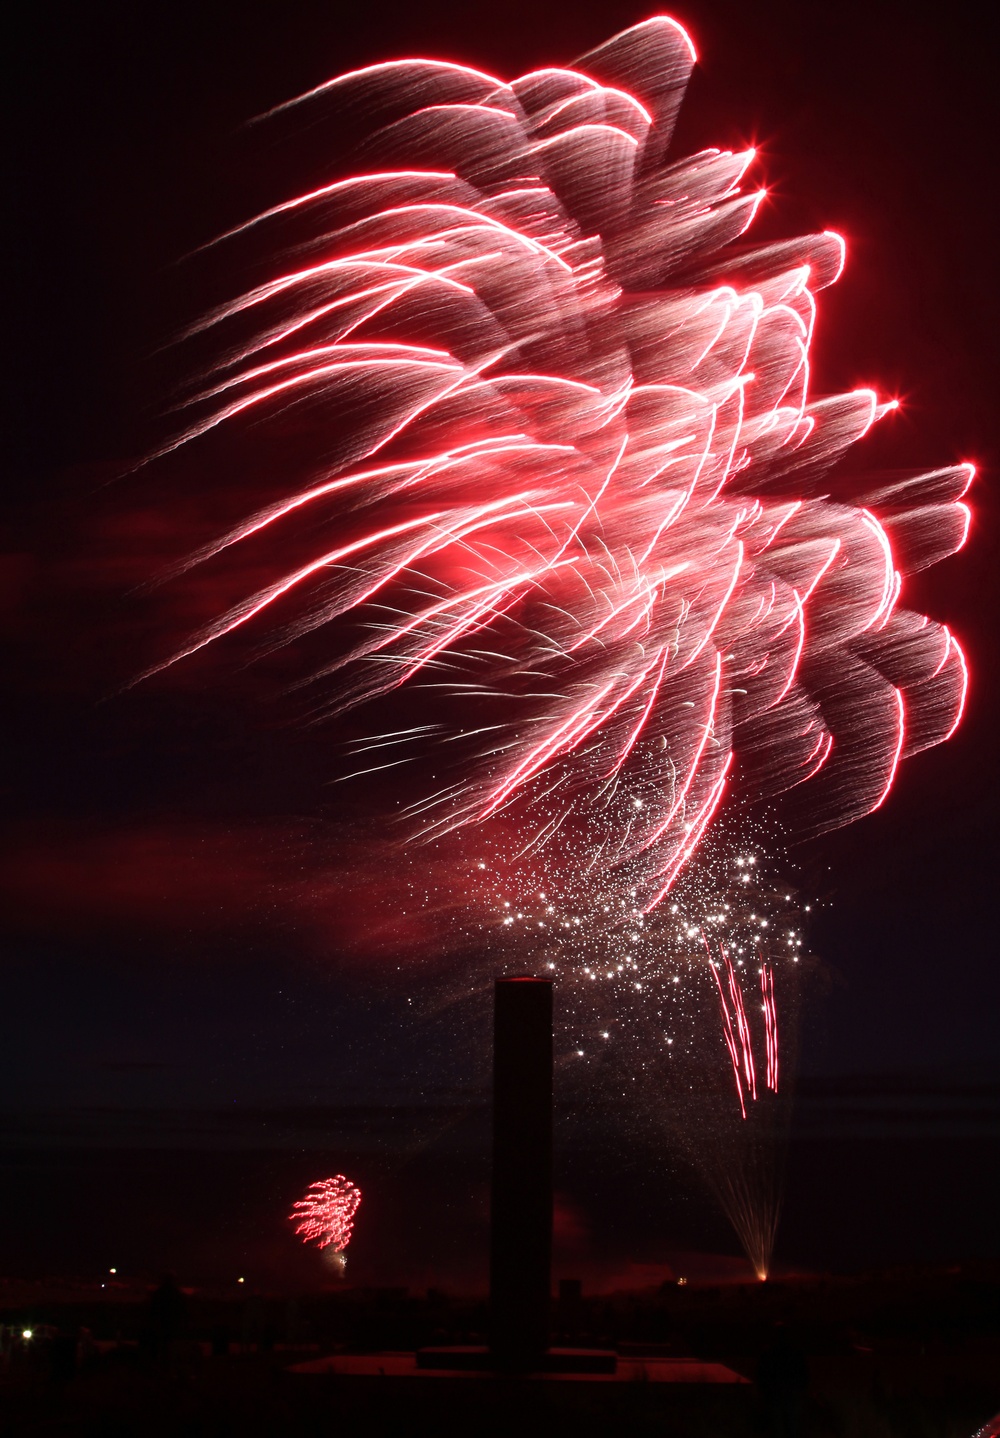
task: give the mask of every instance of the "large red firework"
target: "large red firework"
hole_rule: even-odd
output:
[[[191,561],[221,564],[239,545],[285,568],[190,640],[178,658],[245,627],[286,642],[327,626],[337,709],[398,693],[392,725],[356,747],[376,751],[360,768],[407,764],[436,744],[438,777],[411,808],[421,832],[435,834],[502,815],[523,838],[623,870],[646,910],[661,900],[706,830],[733,775],[762,797],[809,784],[812,827],[842,825],[878,808],[902,759],[949,737],[959,721],[967,682],[962,652],[947,628],[899,606],[903,578],[962,547],[971,465],[880,479],[858,477],[837,462],[889,408],[870,389],[813,399],[809,381],[816,292],[839,277],[845,244],[832,232],[754,248],[739,244],[764,194],[742,184],[755,154],[708,150],[680,160],[668,154],[672,130],[695,54],[678,23],[659,16],[620,34],[567,69],[542,69],[508,83],[461,65],[414,58],[345,74],[292,103],[316,122],[349,119],[356,172],[283,204],[226,238],[292,261],[203,322],[225,351],[178,442],[250,432],[274,475],[273,499]]]

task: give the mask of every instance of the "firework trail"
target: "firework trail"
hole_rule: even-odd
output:
[[[343,1254],[351,1238],[355,1213],[361,1201],[361,1190],[344,1176],[339,1175],[313,1183],[303,1198],[293,1204],[289,1218],[303,1242],[315,1244],[320,1249],[332,1248],[335,1253]]]
[[[224,238],[226,245],[289,259],[196,328],[221,353],[174,444],[250,442],[267,483],[259,507],[191,559],[225,577],[238,555],[270,576],[184,644],[174,661],[242,632],[264,646],[301,642],[322,629],[328,714],[366,705],[393,722],[355,742],[356,775],[391,768],[416,782],[405,812],[413,832],[430,839],[492,821],[559,871],[587,862],[627,881],[645,914],[663,902],[734,785],[760,799],[805,786],[811,831],[848,823],[880,807],[902,759],[948,738],[959,722],[967,682],[962,650],[947,628],[899,606],[903,577],[960,549],[968,529],[969,464],[891,478],[856,476],[837,462],[893,405],[867,389],[815,399],[809,388],[817,293],[841,274],[845,243],[831,232],[755,247],[739,244],[766,192],[744,182],[755,152],[669,155],[672,128],[696,55],[679,24],[660,16],[620,34],[567,69],[543,68],[508,83],[461,65],[414,58],[342,75],[290,104],[300,116],[352,130],[351,174],[285,202]]]

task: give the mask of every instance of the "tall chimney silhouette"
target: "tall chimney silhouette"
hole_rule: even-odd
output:
[[[491,1316],[490,1347],[494,1361],[501,1367],[530,1371],[547,1351],[550,1310],[552,1225],[552,981],[524,975],[495,981],[493,1123],[490,1289]]]

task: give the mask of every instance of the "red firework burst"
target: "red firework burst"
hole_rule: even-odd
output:
[[[351,1238],[355,1213],[361,1201],[361,1190],[344,1176],[339,1175],[313,1183],[303,1198],[294,1203],[289,1217],[295,1226],[295,1232],[307,1243],[314,1243],[320,1250],[332,1246],[335,1252],[344,1253]]]
[[[960,720],[968,676],[960,647],[947,628],[899,605],[904,577],[960,549],[968,531],[971,464],[880,478],[856,476],[838,462],[894,404],[865,389],[816,399],[809,390],[816,293],[840,276],[846,246],[831,232],[755,247],[739,244],[766,192],[743,184],[756,155],[709,150],[679,160],[667,152],[695,50],[678,23],[659,16],[617,36],[569,68],[536,70],[509,83],[460,65],[429,60],[396,61],[341,76],[294,102],[317,122],[349,112],[360,140],[355,174],[283,203],[225,239],[294,255],[294,262],[205,319],[224,354],[177,445],[211,433],[217,445],[253,426],[257,451],[274,457],[280,492],[190,562],[223,566],[247,547],[278,575],[191,639],[177,659],[247,627],[284,643],[327,626],[336,711],[401,691],[392,729],[357,743],[362,772],[421,759],[436,744],[436,771],[457,755],[450,773],[419,790],[410,811],[418,832],[435,835],[503,815],[527,841],[624,871],[647,912],[666,895],[736,777],[761,797],[808,785],[810,824],[815,831],[859,819],[885,801],[901,759],[948,738]]]

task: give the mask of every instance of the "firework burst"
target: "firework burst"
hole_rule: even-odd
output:
[[[617,1050],[657,1102],[668,1072],[720,1055],[747,1151],[742,1169],[715,1162],[713,1182],[762,1273],[778,1213],[762,1135],[775,1109],[802,942],[792,899],[764,904],[746,844],[711,860],[712,832],[729,794],[750,805],[784,796],[782,814],[813,834],[861,818],[885,802],[902,760],[948,738],[960,722],[968,681],[961,647],[947,628],[901,605],[906,577],[961,549],[968,531],[971,464],[876,477],[850,468],[848,451],[897,405],[868,389],[815,397],[810,379],[818,294],[842,273],[846,244],[832,231],[754,247],[743,239],[767,193],[751,176],[755,151],[671,155],[671,134],[696,54],[681,25],[659,16],[618,35],[568,68],[543,68],[508,82],[452,62],[406,59],[342,75],[281,108],[336,136],[347,170],[223,236],[228,264],[251,263],[259,279],[191,331],[215,355],[167,452],[206,444],[212,465],[248,475],[244,505],[226,530],[187,561],[231,597],[165,664],[220,646],[259,653],[290,645],[317,718],[356,712],[345,773],[391,801],[405,833],[458,857],[455,885],[473,848],[496,878],[498,927],[565,980],[567,1062]]]
[[[959,549],[967,533],[970,465],[874,480],[847,472],[838,461],[894,405],[867,389],[816,399],[809,385],[817,293],[841,273],[845,243],[832,232],[754,248],[738,245],[766,192],[745,182],[756,155],[712,150],[677,160],[667,150],[695,51],[681,26],[662,16],[622,33],[568,69],[542,69],[508,83],[454,63],[397,61],[341,76],[291,104],[318,123],[348,115],[359,138],[353,174],[287,201],[225,238],[258,256],[284,249],[293,262],[210,314],[200,327],[221,353],[173,447],[251,433],[273,496],[190,561],[223,572],[245,554],[274,574],[190,639],[175,660],[244,632],[265,644],[297,642],[323,631],[329,714],[364,706],[395,721],[355,741],[353,775],[414,766],[409,831],[430,838],[493,821],[564,868],[587,862],[627,876],[645,914],[665,899],[735,783],[761,798],[805,786],[814,831],[858,819],[884,802],[901,759],[948,737],[959,721],[967,680],[962,651],[948,629],[899,605],[904,576]],[[435,782],[419,783],[432,753]]]
[[[293,1204],[289,1218],[303,1242],[313,1244],[320,1249],[332,1248],[335,1254],[343,1254],[351,1238],[355,1213],[361,1201],[361,1190],[344,1176],[339,1175],[313,1183],[302,1198]]]
[[[489,958],[512,972],[532,967],[557,979],[557,1052],[563,1087],[587,1126],[598,1120],[599,1102],[613,1095],[613,1129],[636,1137],[660,1135],[693,1165],[729,1217],[759,1277],[767,1277],[780,1208],[782,1158],[792,1095],[787,1071],[795,1051],[802,972],[811,963],[804,931],[810,908],[778,873],[773,825],[755,825],[744,816],[738,826],[716,830],[681,877],[667,903],[644,915],[634,891],[582,877],[564,892],[554,884],[505,898],[500,867],[492,917],[495,941]]]

